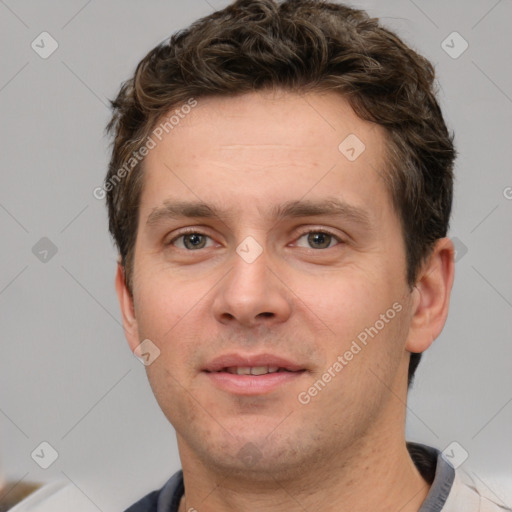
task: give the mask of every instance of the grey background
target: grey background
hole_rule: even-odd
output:
[[[1,168],[0,207],[1,244],[0,267],[0,327],[2,337],[0,363],[0,459],[5,473],[12,478],[28,480],[68,479],[102,511],[120,509],[164,482],[180,466],[173,432],[154,400],[142,366],[130,352],[124,338],[113,284],[116,254],[107,232],[105,206],[91,192],[102,183],[108,157],[108,142],[102,134],[109,117],[107,98],[111,99],[145,53],[176,30],[228,3],[223,0],[165,1],[139,2],[122,0],[47,2],[0,0],[0,42],[3,62],[0,68]],[[440,82],[440,97],[448,124],[455,132],[459,156],[456,169],[457,180],[451,233],[459,248],[450,316],[445,330],[423,358],[408,405],[408,438],[443,449],[455,440],[470,454],[463,467],[500,499],[512,503],[512,320],[512,187],[511,159],[512,107],[512,38],[511,34],[512,2],[507,0],[455,1],[397,0],[382,2],[368,0],[351,3],[377,16],[435,64]],[[40,469],[30,455],[42,441],[50,442],[60,456],[48,470]],[[48,59],[42,59],[30,46],[42,31],[48,31],[60,46]],[[470,45],[456,60],[446,53],[441,43],[456,30]],[[47,246],[34,246],[45,236],[57,247],[56,255],[37,253]],[[460,51],[460,39],[446,43]]]

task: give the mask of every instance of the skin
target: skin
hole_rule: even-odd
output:
[[[163,411],[176,430],[186,489],[179,511],[341,511],[386,510],[417,511],[429,490],[405,448],[405,406],[407,395],[407,371],[410,353],[427,349],[445,325],[454,273],[454,246],[447,237],[438,241],[412,289],[407,285],[404,237],[384,181],[386,133],[382,127],[358,118],[343,97],[332,93],[300,95],[284,91],[250,93],[238,97],[201,99],[197,107],[147,155],[134,259],[133,297],[125,286],[123,270],[119,265],[116,283],[127,338],[132,351],[146,338],[160,349],[160,356],[147,367],[148,380]],[[218,388],[202,370],[214,356],[232,352],[277,354],[298,363],[306,370],[294,380],[259,396],[240,396]],[[349,348],[363,330],[374,325],[397,302],[402,308],[305,406],[296,397],[311,387]],[[275,217],[275,208],[291,201],[309,201],[322,206],[334,198],[362,211],[361,218],[323,214]],[[203,202],[221,211],[213,218],[171,217],[155,214],[165,202]],[[337,147],[350,134],[356,134],[367,148],[351,163]],[[262,254],[249,264],[235,250],[250,235],[262,247]],[[183,239],[183,227],[205,237]],[[333,238],[312,237],[317,231],[329,231]],[[190,240],[203,244],[202,248],[191,248]]]

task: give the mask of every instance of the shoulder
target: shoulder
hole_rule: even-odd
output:
[[[184,493],[183,472],[180,470],[171,477],[161,489],[150,493],[124,511],[126,512],[177,512],[181,498]]]
[[[419,512],[431,512],[435,511],[452,512],[494,512],[512,512],[509,504],[508,506],[484,484],[478,478],[474,478],[460,469],[456,469],[452,464],[449,456],[443,454],[439,449],[416,443],[408,443],[407,447],[413,461],[425,480],[431,486],[428,494]]]
[[[157,490],[159,491],[154,491],[147,495],[143,498],[128,508],[125,512],[157,512],[158,501],[159,495],[160,497],[161,490]]]
[[[68,512],[71,510],[78,512],[97,512],[97,507],[92,504],[75,486],[63,481],[58,481],[44,485],[9,510],[12,512],[30,512],[34,511],[41,512]]]
[[[456,471],[454,481],[443,511],[450,512],[454,512],[463,509],[468,511],[489,512],[512,512],[512,509],[500,501],[497,496],[494,496],[491,491],[482,484],[465,472],[460,471]]]

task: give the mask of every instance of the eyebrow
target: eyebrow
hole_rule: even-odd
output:
[[[165,201],[162,206],[154,208],[148,217],[146,224],[150,226],[154,225],[165,219],[192,218],[213,218],[218,217],[222,214],[217,209],[201,202],[177,202]]]
[[[370,217],[364,209],[354,206],[335,198],[325,198],[327,199],[313,201],[307,200],[290,201],[276,206],[272,209],[272,216],[277,220],[283,220],[289,218],[320,216],[330,216],[343,218],[369,228],[371,224]],[[165,201],[162,206],[154,208],[147,218],[146,225],[153,226],[163,220],[186,218],[198,218],[207,219],[216,218],[221,219],[227,217],[228,211],[200,201],[191,202],[173,201]]]
[[[332,216],[345,218],[359,224],[370,226],[370,218],[367,212],[361,208],[354,206],[335,198],[327,198],[321,201],[310,201],[306,200],[296,201],[291,201],[277,207],[274,212],[275,217],[279,220],[289,217],[328,216]]]

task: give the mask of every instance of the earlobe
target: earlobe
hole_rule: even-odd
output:
[[[123,326],[127,340],[132,351],[139,345],[138,334],[138,327],[134,307],[133,298],[126,284],[124,267],[118,262],[115,281],[115,285],[122,316]]]
[[[454,247],[452,241],[448,238],[442,238],[437,241],[430,256],[421,269],[414,289],[411,313],[412,317],[406,346],[406,350],[416,353],[422,352],[427,349],[440,334],[445,324],[448,312],[450,296],[454,277]]]

